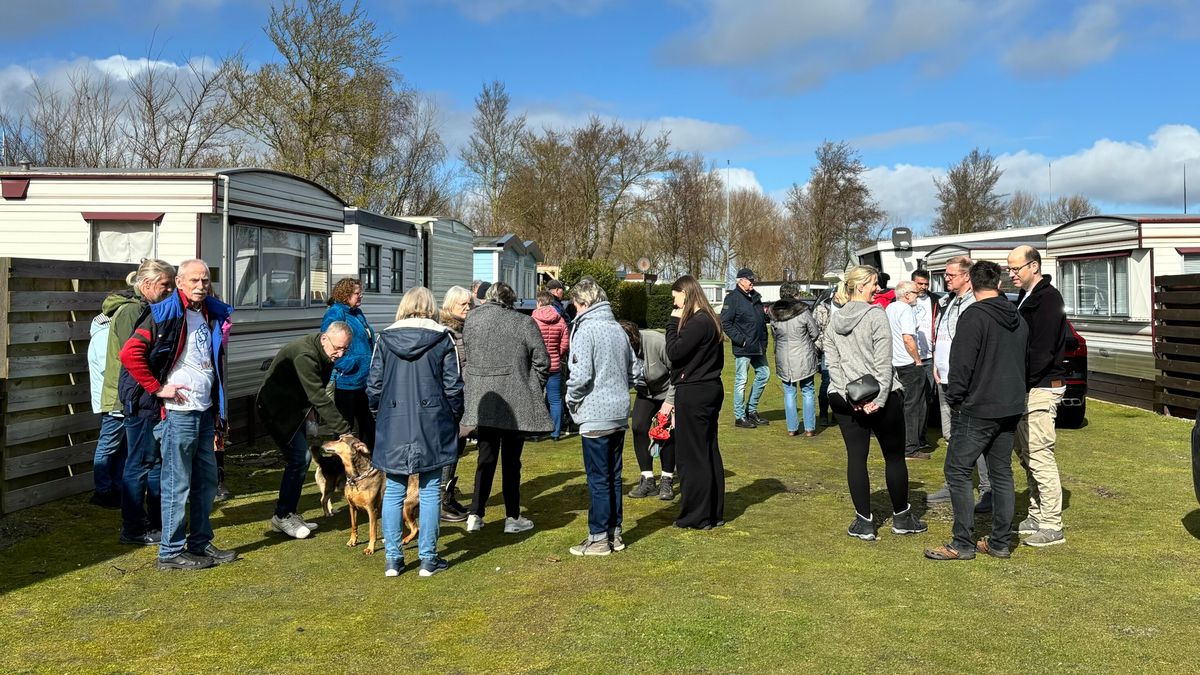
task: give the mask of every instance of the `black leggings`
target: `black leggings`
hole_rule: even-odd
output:
[[[894,513],[902,512],[908,508],[908,474],[904,450],[905,442],[904,401],[902,392],[893,390],[889,394],[883,409],[870,415],[852,409],[841,393],[829,392],[830,406],[839,425],[847,450],[847,478],[854,507],[857,513],[863,516],[871,515],[871,496],[867,462],[872,434],[878,440],[885,462],[885,478]]]
[[[632,408],[631,428],[633,435],[634,450],[640,472],[652,471],[653,467],[650,448],[652,442],[647,433],[653,424],[655,415],[661,407],[663,402],[647,398],[637,397]],[[660,445],[660,460],[662,472],[674,474],[675,470],[675,451],[674,434],[671,439]]]
[[[368,400],[365,389],[349,390],[335,389],[334,404],[341,415],[352,427],[357,424],[357,437],[367,445],[371,451],[374,447],[376,427],[375,419],[370,410]]]
[[[481,426],[477,430],[477,466],[473,502],[469,512],[483,518],[486,503],[490,495],[498,460],[502,467],[502,489],[507,517],[518,518],[520,514],[521,455],[526,436],[522,432]]]

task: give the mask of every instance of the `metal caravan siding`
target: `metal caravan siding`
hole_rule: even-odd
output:
[[[315,229],[330,232],[341,232],[344,225],[344,204],[337,196],[316,184],[293,176],[271,172],[251,170],[225,171],[230,176],[229,201],[231,219],[246,219],[262,223]]]
[[[1140,227],[1139,222],[1121,219],[1108,219],[1098,218],[1075,221],[1062,226],[1047,234],[1046,241],[1047,252],[1057,258],[1079,255],[1129,250],[1140,248]]]
[[[453,286],[460,286],[469,290],[473,279],[473,232],[463,223],[456,220],[440,219],[433,222],[432,242],[430,246],[430,274],[429,287],[440,306],[447,290]]]

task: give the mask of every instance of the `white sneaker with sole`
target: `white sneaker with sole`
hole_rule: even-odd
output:
[[[299,515],[293,513],[284,518],[273,516],[271,520],[272,528],[289,536],[296,539],[302,539],[306,538],[311,534],[311,530]]]
[[[504,533],[519,533],[533,529],[534,525],[532,521],[522,516],[516,518],[508,517],[505,522]]]
[[[466,530],[469,533],[478,532],[483,528],[484,524],[483,520],[480,516],[473,514],[468,515]]]

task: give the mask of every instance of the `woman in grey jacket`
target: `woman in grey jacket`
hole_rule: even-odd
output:
[[[780,289],[781,299],[772,304],[770,311],[772,328],[775,338],[776,371],[783,384],[785,417],[789,435],[795,436],[800,433],[797,412],[797,388],[802,392],[803,406],[804,437],[815,437],[816,421],[815,378],[819,364],[817,345],[820,336],[819,329],[813,314],[805,303],[799,299],[799,285],[794,282],[785,282]]]
[[[498,459],[502,464],[502,484],[506,513],[504,533],[516,533],[533,529],[533,522],[520,515],[520,458],[526,434],[551,432],[553,426],[544,395],[544,386],[549,375],[550,359],[541,335],[532,318],[512,309],[517,295],[507,283],[498,282],[489,286],[486,295],[487,302],[471,310],[464,323],[463,336],[466,405],[462,425],[476,428],[478,453],[474,497],[467,523],[468,533],[482,529],[485,504],[489,497]]]
[[[579,544],[570,548],[571,554],[584,556],[605,555],[626,548],[621,539],[622,517],[622,454],[630,407],[629,390],[642,381],[642,369],[623,330],[615,319],[604,291],[594,280],[585,277],[572,287],[570,297],[578,312],[572,326],[569,375],[566,385],[566,405],[579,426],[590,501],[588,512],[588,536]]]
[[[878,273],[872,266],[857,266],[850,270],[838,290],[838,300],[844,305],[830,321],[824,336],[825,353],[830,374],[830,405],[839,424],[848,454],[847,478],[857,516],[848,529],[848,535],[865,540],[877,539],[870,503],[870,485],[867,466],[870,439],[873,434],[880,444],[885,461],[886,482],[894,513],[891,531],[896,534],[916,534],[927,530],[927,525],[916,518],[908,501],[908,474],[904,454],[903,394],[891,364],[891,335],[888,321],[881,307],[869,303],[877,287]],[[872,375],[879,385],[879,393],[872,399],[851,402],[847,394],[848,384],[865,375]]]
[[[675,495],[673,479],[676,466],[674,436],[662,443],[659,452],[661,470],[660,481],[656,483],[653,471],[653,458],[651,452],[651,440],[648,434],[658,413],[673,417],[674,411],[674,387],[671,382],[670,361],[666,353],[666,343],[664,334],[658,331],[638,328],[632,321],[620,320],[620,325],[624,328],[636,356],[642,365],[644,373],[644,383],[637,387],[631,417],[634,450],[641,474],[638,485],[627,495],[632,498],[643,498],[656,495],[663,501],[672,501]]]

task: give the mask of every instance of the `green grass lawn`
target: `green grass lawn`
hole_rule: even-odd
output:
[[[776,423],[756,430],[733,429],[728,389],[720,441],[728,473],[727,526],[707,533],[672,528],[676,503],[625,499],[626,552],[602,558],[574,558],[567,550],[586,534],[586,494],[578,439],[526,445],[522,499],[535,531],[505,536],[497,491],[483,532],[467,536],[461,525],[444,525],[439,546],[452,567],[433,579],[418,578],[411,548],[406,572],[397,579],[384,578],[382,551],[370,558],[345,547],[348,518],[343,501],[333,518],[321,519],[311,480],[302,501],[306,517],[322,523],[311,540],[290,541],[268,528],[281,468],[250,461],[266,444],[231,459],[230,486],[239,496],[215,512],[216,543],[243,553],[235,564],[196,573],[155,571],[153,548],[133,549],[116,544],[120,515],[74,498],[3,517],[0,532],[12,543],[0,556],[0,671],[208,672],[414,670],[420,672],[868,671],[883,672],[1028,671],[1196,671],[1196,608],[1200,599],[1200,516],[1190,485],[1187,423],[1093,400],[1085,429],[1059,431],[1058,457],[1067,494],[1066,545],[1040,550],[1020,546],[1010,561],[927,562],[921,549],[949,539],[949,505],[925,512],[929,533],[902,538],[881,527],[879,542],[860,542],[844,533],[853,516],[845,481],[845,453],[837,429],[823,429],[815,439],[788,438],[782,419],[782,389],[773,377],[759,410]],[[942,486],[941,444],[932,461],[909,463],[913,504],[922,511],[924,494]],[[870,460],[877,515],[889,513],[878,452]],[[1026,508],[1025,480],[1017,467],[1018,521]],[[625,457],[627,490],[638,474],[630,446]],[[473,476],[473,453],[462,466],[463,476]]]

